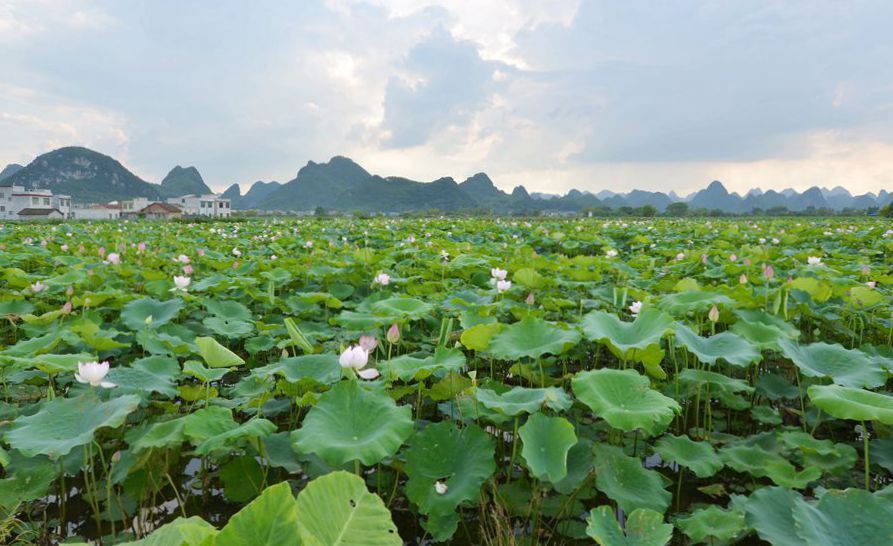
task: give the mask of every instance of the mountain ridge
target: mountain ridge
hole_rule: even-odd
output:
[[[476,210],[500,213],[548,211],[571,212],[594,208],[637,209],[649,206],[662,213],[673,203],[685,203],[689,210],[743,213],[786,209],[793,212],[880,208],[893,201],[893,194],[887,191],[854,195],[839,184],[831,188],[814,186],[800,192],[788,187],[779,191],[754,188],[742,194],[730,192],[721,181],[715,180],[702,189],[684,196],[671,192],[636,190],[625,192],[603,189],[595,193],[573,189],[562,195],[547,193],[529,193],[523,185],[516,185],[510,193],[500,189],[485,172],[479,172],[458,183],[453,177],[443,177],[427,182],[396,176],[381,176],[371,173],[349,158],[337,155],[326,162],[309,161],[299,169],[294,178],[284,183],[256,181],[243,196],[239,184],[230,185],[221,195],[232,200],[233,209],[256,209],[274,211],[311,211],[318,208],[347,211],[382,212],[407,212],[433,209],[447,211]],[[101,202],[139,197],[158,199],[188,194],[213,193],[195,167],[175,166],[159,184],[150,183],[134,174],[113,158],[83,147],[68,146],[41,155],[25,166],[10,163],[0,174],[3,186],[17,185],[50,189],[57,193],[71,195],[76,202]]]

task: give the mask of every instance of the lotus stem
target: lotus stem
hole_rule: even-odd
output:
[[[869,454],[869,436],[865,421],[861,421],[863,442],[864,462],[864,485],[866,491],[870,491],[870,477]]]

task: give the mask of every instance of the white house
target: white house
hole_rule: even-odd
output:
[[[228,217],[231,215],[231,204],[229,199],[222,198],[214,194],[209,194],[199,195],[192,194],[168,199],[167,203],[175,205],[181,208],[184,215],[191,216]]]
[[[27,190],[22,186],[0,186],[0,219],[28,219],[41,217],[46,218],[71,218],[71,197],[66,195],[53,195],[52,190]],[[41,213],[38,211],[52,211],[53,209],[58,213]],[[21,211],[28,211],[28,213],[20,215]]]
[[[108,204],[92,205],[72,208],[71,217],[75,219],[108,220],[116,220],[121,218],[122,212],[122,205],[116,202],[112,202]]]

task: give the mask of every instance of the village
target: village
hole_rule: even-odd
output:
[[[167,219],[183,217],[229,217],[232,211],[230,199],[223,198],[215,194],[196,195],[192,194],[169,198],[165,200],[153,200],[143,197],[100,204],[73,204],[71,196],[65,195],[54,195],[51,190],[37,189],[27,189],[23,186],[0,186],[0,220],[60,220],[64,219],[89,220],[115,220],[128,218]]]

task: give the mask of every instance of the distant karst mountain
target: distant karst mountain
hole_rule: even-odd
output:
[[[148,183],[132,173],[113,158],[82,147],[64,147],[39,156],[26,166],[3,180],[3,185],[21,185],[27,188],[51,189],[55,194],[68,194],[77,202],[102,202],[139,197],[154,199],[160,199],[159,186]]]
[[[11,176],[24,168],[24,166],[16,163],[12,163],[3,168],[0,172],[0,180],[3,180]]]
[[[369,172],[348,157],[336,156],[324,163],[310,161],[298,171],[295,178],[285,183],[256,181],[243,196],[238,184],[231,185],[222,195],[232,200],[233,208],[278,211],[311,211],[318,207],[340,211],[403,212],[435,209],[444,211],[477,210],[501,213],[546,211],[569,212],[607,207],[630,210],[648,206],[662,212],[672,203],[684,202],[692,212],[717,211],[728,213],[749,213],[757,209],[766,211],[859,210],[885,206],[893,200],[893,194],[886,191],[854,196],[840,185],[830,189],[814,186],[801,193],[789,188],[780,191],[753,189],[741,195],[729,192],[720,181],[713,181],[703,189],[683,197],[676,194],[639,190],[622,193],[607,189],[594,193],[572,190],[563,195],[543,193],[530,194],[523,186],[517,186],[509,193],[500,189],[486,173],[478,173],[459,183],[449,177],[423,182],[395,176],[383,177]],[[67,147],[43,154],[26,166],[11,164],[0,172],[1,185],[23,185],[30,188],[44,188],[71,195],[76,202],[99,202],[137,197],[156,199],[181,195],[212,193],[195,167],[174,167],[158,186],[142,180],[112,158],[82,147]]]
[[[200,195],[213,193],[211,189],[207,186],[198,170],[194,167],[190,166],[185,168],[177,165],[168,173],[162,181],[160,191],[164,197],[178,197],[184,195],[193,194]]]

